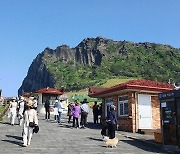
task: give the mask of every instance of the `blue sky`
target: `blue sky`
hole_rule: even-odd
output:
[[[29,67],[33,60],[41,52],[47,47],[54,49],[58,46],[65,44],[75,48],[84,38],[102,36],[111,39],[120,41],[125,40],[135,42],[151,42],[164,44],[168,44],[176,48],[180,48],[180,0],[169,1],[171,0],[0,0],[0,71],[0,87],[3,91],[2,96],[17,96],[17,91],[26,75]]]

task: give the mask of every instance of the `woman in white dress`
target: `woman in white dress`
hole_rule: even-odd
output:
[[[23,146],[25,146],[25,147],[29,145],[30,145],[31,140],[33,132],[33,129],[35,125],[38,125],[37,111],[33,108],[33,101],[31,100],[29,100],[27,104],[27,109],[24,113],[24,120],[23,135]]]
[[[17,113],[17,105],[16,98],[12,98],[14,99],[10,102],[10,122],[12,126],[14,126],[15,120]]]

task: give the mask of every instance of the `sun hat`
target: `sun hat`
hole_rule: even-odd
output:
[[[114,105],[110,105],[110,108],[113,109],[116,107]]]
[[[28,98],[31,100],[33,100],[35,98],[32,96]]]
[[[16,100],[16,97],[13,97],[12,100]]]
[[[27,106],[32,107],[33,107],[33,101],[32,100],[28,100]]]
[[[22,96],[21,95],[20,100],[24,100],[26,99]]]

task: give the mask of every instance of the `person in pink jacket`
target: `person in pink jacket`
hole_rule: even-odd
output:
[[[75,101],[75,105],[73,105],[72,109],[73,123],[73,127],[78,128],[79,128],[79,119],[81,112],[81,110],[79,102]]]

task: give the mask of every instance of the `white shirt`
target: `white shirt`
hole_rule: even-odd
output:
[[[24,114],[24,124],[25,126],[29,126],[29,122],[34,122],[37,126],[38,124],[37,111],[34,109],[28,109],[30,110],[26,110]]]
[[[81,105],[81,109],[86,112],[89,113],[89,105],[88,107],[87,103],[85,103]]]
[[[20,101],[22,102],[19,102],[19,114],[22,114],[24,110],[24,106],[25,102],[24,101]]]
[[[10,112],[15,113],[16,113],[17,106],[17,102],[15,101],[11,102],[10,103]]]
[[[34,102],[34,107],[37,107],[38,104],[36,99],[32,101]]]

